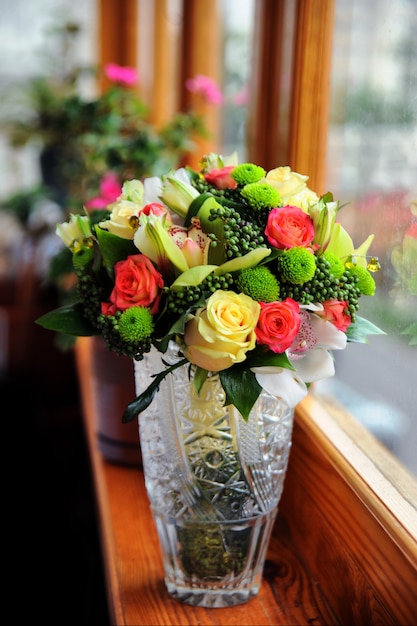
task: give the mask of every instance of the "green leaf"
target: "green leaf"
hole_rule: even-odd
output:
[[[262,388],[257,381],[254,373],[249,370],[245,361],[245,366],[240,367],[235,365],[234,367],[219,372],[220,380],[226,395],[225,405],[233,404],[240,413],[245,421],[247,421],[251,410],[260,394]]]
[[[103,259],[104,264],[110,276],[112,276],[115,263],[120,260],[125,259],[130,255],[139,254],[139,251],[134,244],[132,240],[125,239],[111,233],[97,226],[95,230],[100,249]]]
[[[91,336],[100,334],[98,330],[83,316],[83,306],[79,303],[74,303],[51,311],[47,313],[35,320],[36,323],[46,329],[74,336]]]
[[[198,394],[200,394],[202,388],[206,380],[208,375],[208,371],[202,368],[198,367],[196,367],[194,375],[194,386]]]
[[[356,316],[355,322],[350,325],[347,330],[346,334],[349,342],[365,343],[369,343],[367,339],[367,335],[386,335],[385,331],[384,331],[370,321],[360,317]]]
[[[191,224],[191,219],[196,216],[199,211],[201,207],[207,199],[211,198],[214,200],[212,193],[205,192],[196,197],[191,203],[188,208],[188,212],[184,221],[184,227],[188,228]]]
[[[187,359],[182,359],[175,364],[169,367],[162,372],[154,376],[154,381],[149,385],[145,391],[128,404],[122,418],[122,423],[128,423],[134,419],[152,403],[153,399],[159,388],[161,381],[170,373],[181,366],[188,363]]]
[[[280,367],[295,370],[295,368],[285,353],[279,354],[275,353],[270,350],[265,351],[261,346],[248,354],[245,363],[247,368],[260,367]]]
[[[403,335],[407,335],[411,336],[409,343],[410,347],[412,345],[417,345],[417,321],[411,324],[404,329],[401,333]]]

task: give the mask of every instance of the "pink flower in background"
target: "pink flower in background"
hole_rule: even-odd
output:
[[[116,201],[123,191],[117,175],[112,172],[108,172],[103,177],[100,184],[100,194],[85,203],[85,207],[88,209],[104,209],[110,204]]]
[[[135,67],[126,67],[120,66],[114,63],[110,63],[105,66],[105,73],[108,78],[113,82],[128,86],[131,86],[137,83],[139,79],[139,75]]]
[[[193,78],[187,80],[185,84],[187,89],[192,92],[201,94],[208,103],[219,105],[223,103],[224,98],[222,93],[214,80],[202,74],[198,74]]]

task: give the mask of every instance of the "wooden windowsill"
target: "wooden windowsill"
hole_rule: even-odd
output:
[[[105,461],[98,450],[96,436],[96,413],[91,381],[91,341],[85,338],[77,340],[76,353],[86,435],[88,442],[94,483],[111,621],[116,625],[245,624],[333,624],[337,623],[368,624],[412,624],[417,614],[417,494],[415,482],[394,460],[389,460],[402,488],[398,491],[381,470],[383,451],[371,435],[359,432],[332,407],[326,407],[312,394],[299,406],[294,426],[293,445],[282,499],[267,558],[262,585],[258,596],[247,603],[230,609],[207,609],[189,606],[170,598],[165,589],[158,541],[140,468],[125,467]]]

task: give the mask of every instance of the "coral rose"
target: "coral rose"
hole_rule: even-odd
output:
[[[276,353],[282,353],[290,347],[300,328],[301,320],[299,304],[291,298],[287,298],[283,301],[279,301],[268,303],[261,303],[261,309],[257,325],[255,330],[258,343],[266,345],[270,350]]]
[[[288,249],[294,247],[309,247],[314,237],[314,226],[311,217],[305,213],[298,207],[288,205],[284,207],[278,207],[271,210],[268,216],[267,225],[265,230],[265,234],[270,245],[279,249]]]
[[[348,308],[348,303],[345,301],[339,301],[335,299],[329,299],[329,300],[322,302],[323,308],[323,312],[316,312],[319,316],[333,323],[338,330],[345,332],[352,322],[350,315],[346,312]]]
[[[140,306],[149,307],[153,314],[157,313],[161,294],[164,284],[163,277],[155,268],[150,260],[142,254],[128,256],[126,260],[117,261],[114,267],[115,275],[115,284],[110,296],[110,300],[118,309],[123,311],[132,306]]]

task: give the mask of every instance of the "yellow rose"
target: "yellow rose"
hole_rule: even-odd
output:
[[[265,179],[267,183],[276,188],[280,194],[283,205],[297,206],[305,212],[311,204],[315,204],[318,200],[316,193],[307,187],[307,182],[309,177],[292,171],[290,167],[286,166],[276,168],[268,172]]]
[[[233,292],[218,290],[210,296],[206,303],[206,306],[200,309],[190,318],[185,327],[183,351],[187,359],[192,363],[209,371],[220,371],[245,360],[247,351],[251,350],[255,347],[256,337],[254,329],[257,323],[260,311],[260,304],[244,294],[237,294]]]

